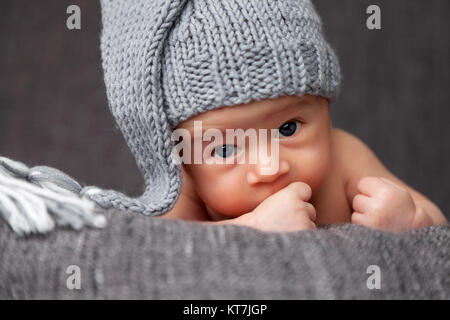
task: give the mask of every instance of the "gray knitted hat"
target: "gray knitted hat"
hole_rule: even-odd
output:
[[[104,221],[86,211],[86,204],[73,201],[23,184],[17,178],[24,179],[43,188],[59,191],[64,190],[92,200],[105,209],[111,207],[153,216],[164,214],[173,207],[180,193],[182,181],[181,166],[171,155],[173,147],[170,134],[179,123],[197,114],[216,108],[286,95],[302,95],[306,93],[318,95],[334,100],[338,93],[340,74],[337,58],[323,37],[321,21],[310,0],[102,0],[102,19],[101,50],[109,107],[130,148],[145,179],[145,192],[139,198],[132,198],[113,190],[104,190],[94,187],[82,187],[74,180],[55,169],[41,166],[32,168],[5,158],[0,158],[0,185],[14,201],[0,201],[0,211],[18,233],[51,230],[54,224],[42,209],[42,218],[33,217],[34,212],[24,205],[18,209],[12,205],[25,199],[20,195],[26,191],[32,200],[38,195],[53,214],[57,224],[68,224],[78,228],[85,224],[96,226],[103,225]]]
[[[323,96],[332,100],[337,96],[340,80],[340,72],[337,58],[323,36],[321,21],[310,0],[102,0],[103,31],[101,37],[101,48],[109,106],[145,178],[146,190],[140,198],[132,199],[115,191],[88,192],[89,198],[105,207],[113,207],[154,216],[165,213],[173,207],[179,195],[181,187],[181,167],[171,157],[172,146],[171,135],[173,129],[181,122],[197,114],[216,108],[285,95],[301,95],[306,93]]]

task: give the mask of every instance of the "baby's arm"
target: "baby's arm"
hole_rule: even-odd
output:
[[[342,130],[334,129],[334,136],[335,146],[338,150],[339,160],[343,170],[347,198],[353,209],[352,222],[389,231],[396,232],[422,227],[447,223],[446,219],[438,207],[423,195],[406,184],[387,170],[369,147],[356,137]]]

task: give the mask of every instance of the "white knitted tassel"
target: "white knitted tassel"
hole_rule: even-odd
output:
[[[35,233],[46,233],[52,230],[57,226],[68,226],[79,231],[84,226],[102,228],[107,224],[104,216],[95,212],[95,204],[89,200],[81,198],[74,192],[59,186],[77,183],[65,174],[55,169],[46,167],[52,173],[51,178],[37,169],[29,169],[23,164],[0,156],[0,214],[16,233],[20,235]],[[35,181],[34,184],[27,180]]]

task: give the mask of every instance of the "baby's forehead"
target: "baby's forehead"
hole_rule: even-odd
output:
[[[302,96],[284,96],[271,99],[266,99],[233,106],[227,106],[205,112],[191,118],[185,121],[177,127],[179,128],[192,129],[195,121],[202,121],[203,124],[213,127],[233,127],[238,125],[239,123],[246,124],[272,118],[290,112],[288,111],[297,110],[303,107],[313,104],[317,98],[316,96],[308,95],[304,95]]]

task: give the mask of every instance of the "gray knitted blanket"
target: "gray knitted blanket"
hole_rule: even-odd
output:
[[[0,220],[0,299],[245,299],[368,299],[427,298],[450,299],[450,226],[437,226],[415,230],[402,234],[390,234],[355,225],[328,226],[315,231],[305,231],[288,234],[270,234],[247,228],[229,225],[217,226],[137,216],[115,211],[105,212],[110,226],[102,230],[86,229],[80,232],[59,229],[45,236],[17,237],[4,222]],[[378,289],[372,285],[378,281]]]

